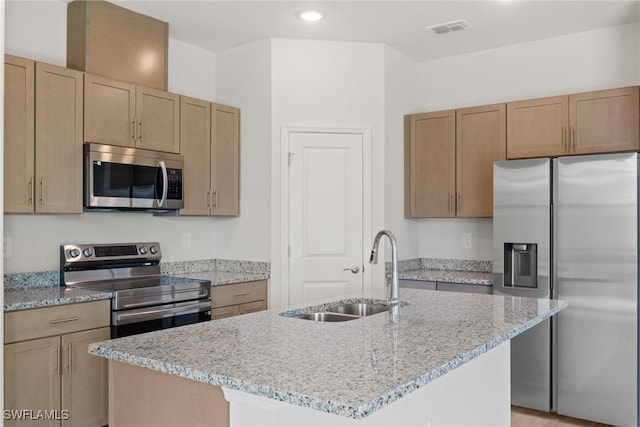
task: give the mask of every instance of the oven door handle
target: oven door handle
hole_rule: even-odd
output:
[[[116,326],[147,321],[160,319],[164,318],[173,317],[184,314],[189,314],[210,311],[212,307],[210,299],[203,302],[192,302],[169,304],[161,306],[151,307],[129,310],[122,312],[112,312],[112,324]]]
[[[168,190],[168,175],[166,165],[164,161],[160,161],[157,166],[160,167],[162,171],[163,181],[163,186],[162,197],[158,202],[158,206],[159,208],[163,208],[166,202]]]

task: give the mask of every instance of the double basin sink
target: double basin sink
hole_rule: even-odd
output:
[[[321,311],[313,311],[300,314],[292,317],[308,320],[323,322],[339,322],[353,320],[367,316],[384,312],[389,310],[389,306],[382,303],[377,303],[363,302],[361,303],[344,303],[332,305]]]

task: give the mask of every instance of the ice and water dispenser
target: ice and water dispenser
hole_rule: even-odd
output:
[[[538,287],[537,278],[537,243],[504,243],[504,286],[516,288],[532,288],[534,289]]]

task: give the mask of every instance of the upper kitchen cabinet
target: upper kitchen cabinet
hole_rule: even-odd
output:
[[[571,133],[571,154],[582,154],[627,151],[640,151],[640,112],[639,87],[631,87],[569,95],[569,121]]]
[[[5,54],[4,75],[5,80],[4,101],[4,206],[5,212],[14,213],[29,213],[34,211],[34,198],[35,139],[34,125],[35,79],[34,81],[35,65],[34,61]]]
[[[425,217],[492,217],[492,187],[493,162],[506,159],[506,108],[504,104],[484,106],[405,116],[405,216],[414,218]]]
[[[85,74],[84,129],[84,141],[176,153],[180,151],[179,127],[180,117],[180,96],[160,90],[130,84],[91,74]]]
[[[425,113],[405,116],[405,217],[455,217],[455,209],[455,110]]]
[[[539,157],[548,157],[568,154],[568,96],[559,96],[547,98],[528,100],[507,103],[507,155],[508,159]]]
[[[211,102],[182,96],[180,112],[180,151],[184,158],[183,187],[184,207],[181,211],[181,215],[201,215],[206,216],[211,214],[212,201],[211,180]]]
[[[67,67],[109,77],[114,79],[161,90],[167,90],[168,23],[126,9],[106,1],[74,0],[67,5]]]
[[[506,108],[505,104],[492,105],[462,109],[456,111],[456,185],[457,193],[456,208],[458,217],[493,217],[493,161],[506,160]]]
[[[82,113],[83,95],[82,72],[5,55],[5,175],[5,212],[10,213],[40,212],[45,213],[80,213],[82,209],[82,135],[83,117]]]
[[[181,121],[180,125],[181,145],[181,153],[184,157],[185,166],[184,187],[184,207],[181,211],[181,215],[208,215],[233,216],[239,215],[240,151],[240,109],[187,97],[181,97]]]
[[[212,108],[211,180],[213,198],[211,211],[213,215],[230,216],[239,215],[240,193],[240,109],[233,107],[213,103]]]
[[[507,103],[507,157],[511,159],[520,158],[544,157],[626,151],[638,151],[640,147],[639,123],[640,119],[638,87],[623,88]]]

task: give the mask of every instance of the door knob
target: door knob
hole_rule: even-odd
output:
[[[343,271],[350,271],[354,274],[357,274],[360,270],[359,266],[354,266],[350,268],[344,268]]]

